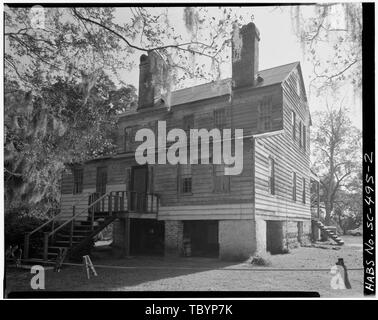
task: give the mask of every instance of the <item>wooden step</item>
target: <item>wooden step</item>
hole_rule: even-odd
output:
[[[70,241],[64,240],[58,240],[56,241],[55,242],[55,246],[68,247],[70,246]],[[72,241],[72,245],[75,245],[81,243],[78,241]]]
[[[49,246],[48,249],[49,253],[50,251],[53,252],[61,252],[62,250],[67,248],[68,247],[56,246]]]
[[[88,235],[73,235],[72,238],[75,241],[79,241],[79,242],[88,237],[86,236]],[[58,241],[66,239],[70,239],[70,234],[59,234],[57,237],[56,241]]]
[[[54,252],[48,252],[48,255],[47,253],[48,260],[56,260],[57,256],[58,258],[58,253]],[[41,251],[40,251],[36,254],[36,258],[41,258],[41,260],[44,256],[44,253]]]

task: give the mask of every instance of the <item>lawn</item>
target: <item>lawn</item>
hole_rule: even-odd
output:
[[[287,254],[270,256],[271,265],[267,267],[252,266],[249,262],[236,263],[203,258],[177,258],[171,259],[160,257],[132,257],[125,259],[115,259],[106,251],[96,250],[92,257],[98,276],[88,280],[83,266],[66,266],[58,273],[51,270],[46,270],[46,290],[51,291],[158,291],[265,291],[269,290],[302,291],[318,291],[322,297],[355,297],[362,296],[363,288],[363,270],[349,270],[348,274],[352,289],[336,290],[331,288],[331,268],[339,258],[343,258],[347,269],[362,268],[362,237],[345,236],[345,245],[336,251],[337,246],[323,244],[319,247],[302,247],[292,250]],[[26,291],[31,290],[30,281],[33,275],[27,270],[8,267],[6,274],[6,294],[13,291]],[[309,271],[304,269],[322,269]]]

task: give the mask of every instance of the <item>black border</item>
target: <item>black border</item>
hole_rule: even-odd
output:
[[[363,60],[362,74],[363,86],[363,95],[362,99],[363,105],[363,197],[363,254],[364,276],[364,295],[375,295],[376,291],[376,279],[375,274],[376,270],[375,251],[375,228],[376,224],[375,217],[375,124],[375,22],[375,3],[363,3],[363,8],[362,56]]]
[[[375,275],[375,203],[367,200],[369,198],[375,201],[375,188],[375,80],[375,52],[374,48],[375,42],[375,3],[363,3],[363,32],[362,36],[363,76],[363,176],[363,230],[364,236],[363,253],[364,275],[364,295],[375,295],[376,280]],[[236,297],[243,298],[301,298],[320,297],[317,292],[285,292],[281,291],[237,292],[228,291],[222,292],[193,292],[189,291],[179,292],[125,292],[63,291],[32,291],[28,292],[10,292],[6,298],[15,299],[40,298],[50,298],[54,299],[69,298],[169,298],[207,297],[214,298]],[[3,3],[9,7],[30,7],[36,5],[41,5],[45,7],[79,7],[83,6],[104,7],[127,7],[140,5],[146,7],[159,7],[159,3],[79,3]],[[190,6],[235,6],[252,7],[306,5],[313,5],[317,3],[245,3],[241,2],[229,3],[198,3],[192,2]],[[182,7],[188,3],[163,3],[162,5],[169,7]],[[367,289],[367,284],[372,284],[373,290]],[[3,280],[5,290],[5,276]],[[150,303],[146,301],[142,305]]]

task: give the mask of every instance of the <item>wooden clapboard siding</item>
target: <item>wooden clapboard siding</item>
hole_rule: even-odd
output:
[[[75,213],[84,212],[77,220],[86,220],[88,216],[86,210],[88,206],[88,198],[90,194],[94,192],[94,189],[84,189],[82,193],[78,194],[62,194],[61,198],[60,207],[60,212],[62,213],[60,216],[60,220],[66,220],[72,217],[73,211],[73,207],[75,204]]]
[[[245,139],[243,148],[244,152],[242,173],[239,175],[230,176],[230,192],[218,193],[214,192],[213,183],[213,166],[204,164],[192,165],[192,193],[188,195],[178,193],[177,179],[178,171],[177,166],[168,164],[164,165],[155,165],[154,190],[161,196],[161,206],[175,206],[180,205],[184,206],[197,204],[238,203],[253,203],[253,182],[252,178],[253,172],[252,167],[251,142]]]
[[[253,204],[250,202],[243,203],[242,201],[238,203],[208,204],[185,205],[187,206],[178,205],[176,206],[161,206],[159,209],[158,219],[161,220],[216,220],[239,219],[253,219]]]
[[[293,72],[282,85],[283,97],[283,122],[284,132],[273,136],[256,139],[254,152],[255,166],[255,211],[257,216],[264,216],[269,219],[273,218],[280,219],[310,219],[310,170],[309,147],[309,112],[303,91],[298,95],[296,87],[296,83],[299,79]],[[291,114],[291,110],[296,111],[296,126],[301,120],[306,125],[307,131],[307,135],[306,150],[299,146],[298,131],[297,126],[297,140],[292,140]],[[271,195],[268,191],[268,159],[269,155],[273,157],[275,161],[275,195]],[[296,201],[292,201],[292,172],[296,172],[297,176],[297,197]],[[304,176],[306,184],[305,193],[305,204],[302,203],[302,179]]]
[[[61,183],[61,194],[72,194],[73,192],[74,180],[74,176],[71,170],[72,169],[67,168],[62,174]]]
[[[244,135],[258,134],[262,132],[258,126],[259,117],[258,108],[260,101],[265,97],[271,98],[272,104],[272,114],[271,112],[272,125],[271,130],[265,131],[264,132],[281,130],[283,128],[282,109],[282,90],[280,84],[266,87],[249,89],[240,89],[234,92],[232,100],[232,128],[240,128],[244,130]]]
[[[150,128],[156,132],[157,121],[166,121],[168,133],[172,128],[184,128],[184,117],[193,115],[193,128],[210,130],[214,128],[214,111],[223,108],[227,117],[223,128],[242,129],[245,136],[243,150],[243,170],[240,175],[230,176],[230,192],[216,193],[213,189],[213,166],[204,164],[192,165],[192,194],[186,195],[178,193],[178,169],[176,165],[166,164],[148,165],[154,169],[149,174],[153,173],[153,189],[161,198],[158,219],[250,219],[255,214],[268,219],[291,219],[302,220],[310,218],[310,162],[309,158],[310,116],[299,64],[293,64],[286,66],[293,69],[288,75],[283,82],[273,82],[268,85],[251,88],[240,88],[232,92],[221,89],[218,96],[214,93],[205,96],[203,100],[183,99],[169,111],[164,107],[158,106],[133,112],[119,119],[118,128],[118,155],[112,158],[90,161],[84,165],[84,190],[95,190],[97,167],[107,167],[107,191],[128,190],[128,169],[135,165],[134,152],[140,142],[133,143],[128,151],[124,151],[124,128],[134,127],[134,134],[138,128]],[[259,102],[266,98],[271,99],[271,128],[262,132],[259,126]],[[63,177],[62,188],[62,198],[67,207],[76,199],[72,194],[73,186],[73,176],[68,173]],[[275,196],[268,194],[268,156],[273,156],[275,161]],[[299,120],[306,124],[306,151],[299,147],[298,128]],[[291,175],[294,170],[297,174],[297,202],[292,201]],[[291,109],[296,113],[296,129],[297,139],[293,141],[291,127]],[[306,204],[302,204],[302,177],[306,178]],[[265,133],[270,131],[275,133],[270,136],[262,136],[251,139],[251,135]],[[195,88],[185,94],[193,96]],[[217,90],[217,86],[213,86],[211,90]]]

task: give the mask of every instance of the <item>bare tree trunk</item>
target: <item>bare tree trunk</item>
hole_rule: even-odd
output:
[[[325,204],[325,208],[326,212],[325,217],[325,223],[328,227],[329,224],[330,226],[331,220],[332,207],[333,207],[331,203],[329,202]]]

